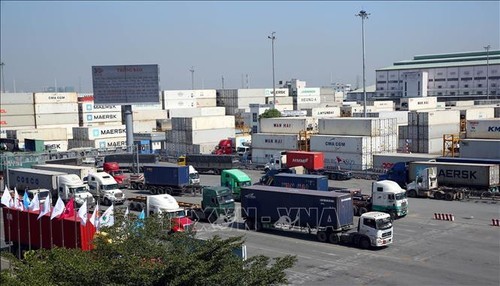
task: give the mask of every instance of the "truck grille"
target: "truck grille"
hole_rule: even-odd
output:
[[[123,197],[123,193],[115,193],[115,197],[118,199],[124,198]]]
[[[388,232],[382,233],[382,238],[386,238],[391,236],[392,234],[392,232],[390,231]]]

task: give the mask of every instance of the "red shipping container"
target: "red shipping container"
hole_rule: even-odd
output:
[[[321,152],[294,151],[293,151],[286,151],[286,164],[288,168],[302,166],[308,170],[319,170],[324,169],[324,154]]]

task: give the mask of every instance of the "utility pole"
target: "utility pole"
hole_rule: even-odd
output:
[[[191,87],[193,91],[194,89],[194,75],[195,69],[194,71],[194,67],[193,65],[189,71],[191,72],[191,84],[192,82]]]
[[[5,63],[3,62],[0,63],[1,71],[0,69],[1,73],[1,76],[2,92],[5,93],[5,88],[4,73],[4,69]]]
[[[272,35],[267,37],[272,40],[272,69],[273,87],[273,103],[272,108],[275,109],[276,96],[275,83],[275,73],[274,54],[274,42],[276,38],[275,36],[275,32],[273,32],[270,34]]]
[[[364,109],[364,115],[365,119],[367,117],[366,102],[367,98],[366,97],[366,85],[365,66],[365,45],[364,26],[364,20],[367,19],[370,14],[363,10],[362,9],[359,13],[359,14],[354,15],[361,17],[362,21],[362,52],[363,72],[363,89]]]
[[[487,55],[486,76],[487,94],[487,99],[489,100],[490,91],[489,88],[490,88],[489,85],[489,51],[491,47],[492,46],[488,45],[483,48],[486,50]]]

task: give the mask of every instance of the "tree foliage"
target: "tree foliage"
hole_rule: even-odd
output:
[[[195,239],[193,235],[180,233],[168,235],[164,228],[168,221],[158,217],[150,217],[145,220],[141,228],[134,221],[116,222],[115,226],[104,230],[94,240],[94,249],[90,251],[83,251],[76,249],[55,248],[48,250],[41,250],[26,252],[22,260],[18,260],[12,255],[7,255],[12,264],[11,270],[1,271],[0,281],[2,285],[170,285],[263,285],[287,283],[285,270],[293,266],[296,260],[295,256],[287,256],[273,259],[263,256],[254,256],[244,261],[232,252],[243,244],[243,237],[237,237],[222,239],[216,236],[206,241]]]
[[[281,117],[281,112],[276,109],[269,109],[262,113],[259,118],[270,118]]]

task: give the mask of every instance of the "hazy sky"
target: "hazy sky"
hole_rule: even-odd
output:
[[[169,2],[95,1],[83,2],[1,1],[1,60],[4,64],[5,90],[19,91],[39,91],[49,86],[74,86],[76,91],[92,92],[91,65],[160,64],[160,89],[191,89],[190,66],[194,66],[195,88],[220,88],[223,75],[226,88],[242,88],[242,75],[248,74],[250,88],[272,87],[271,40],[266,37],[276,31],[275,50],[275,67],[276,81],[295,78],[306,81],[309,87],[328,86],[332,81],[356,85],[357,79],[361,85],[362,66],[361,18],[353,16],[363,9],[372,14],[365,22],[366,70],[367,84],[374,84],[375,69],[390,66],[396,61],[411,59],[414,55],[482,50],[488,44],[498,50],[500,39],[500,5],[498,1],[472,2],[461,1],[399,2],[360,1],[356,2],[324,1],[259,1],[249,2],[233,1]]]

